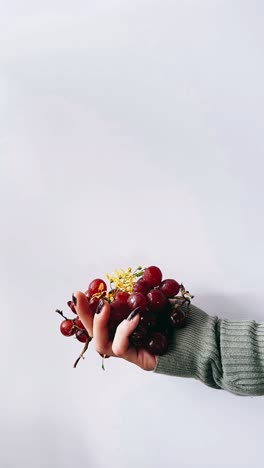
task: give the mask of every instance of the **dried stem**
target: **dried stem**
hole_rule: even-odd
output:
[[[73,367],[76,368],[77,365],[81,358],[85,359],[84,358],[84,355],[86,351],[88,348],[89,343],[91,340],[92,339],[88,336],[87,335],[87,339],[84,345],[84,347],[81,353],[75,362]]]
[[[102,370],[104,370],[105,372],[104,361],[104,355],[102,358]]]
[[[182,295],[176,296],[172,299],[169,300],[169,301],[175,310],[176,309],[181,308],[186,302],[188,303],[187,310],[187,315],[190,311],[190,307],[191,301],[194,297],[193,294],[192,296],[188,290],[187,292],[183,284],[181,284],[180,287],[180,294]]]
[[[59,310],[60,309],[56,309],[55,312],[62,316],[65,320],[69,320],[68,319],[65,315],[64,317],[63,311]]]

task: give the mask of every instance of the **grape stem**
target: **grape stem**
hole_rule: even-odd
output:
[[[170,302],[174,309],[175,309],[182,307],[187,301],[188,305],[188,312],[190,311],[190,307],[191,301],[194,297],[193,294],[192,296],[188,290],[187,292],[183,284],[180,285],[180,290],[181,296],[176,296],[172,299],[170,299]]]
[[[68,319],[65,315],[64,317],[63,311],[62,311],[58,309],[56,309],[55,312],[59,314],[66,320],[68,320]]]
[[[77,365],[81,358],[82,358],[84,359],[84,355],[86,351],[88,348],[89,343],[91,340],[91,338],[87,336],[87,339],[84,345],[84,347],[82,351],[77,359],[74,364],[73,366],[75,369]]]
[[[182,296],[185,300],[187,298],[184,296],[188,296],[188,298],[192,299],[194,298],[193,294],[192,296],[188,290],[187,292],[183,284],[181,284],[180,287],[180,291],[182,295]],[[178,297],[177,295],[176,297]]]

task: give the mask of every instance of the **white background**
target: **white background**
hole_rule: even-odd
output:
[[[75,370],[72,365],[82,346],[74,340],[62,337],[59,332],[60,319],[53,310],[64,307],[73,290],[84,290],[92,279],[119,267],[158,264],[166,275],[182,281],[195,296],[194,303],[209,313],[223,318],[264,320],[263,279],[263,189],[264,65],[263,3],[259,1],[113,1],[0,1],[0,144],[1,260],[0,269],[1,315],[1,375],[0,468],[50,468],[218,467],[261,467],[263,463],[263,397],[239,397],[223,391],[210,389],[199,382],[145,372],[119,359],[106,360],[106,372],[101,371],[101,361],[91,345],[85,358]]]

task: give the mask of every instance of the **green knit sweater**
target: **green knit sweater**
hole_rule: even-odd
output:
[[[174,376],[194,378],[215,389],[223,389],[238,395],[250,396],[257,395],[264,395],[264,323],[259,324],[254,321],[237,321],[225,320],[210,316],[196,306],[191,305],[186,324],[183,328],[175,330],[169,344],[167,353],[159,357],[154,372]]]

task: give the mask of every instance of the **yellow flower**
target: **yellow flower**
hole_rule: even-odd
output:
[[[132,293],[134,284],[138,279],[139,277],[143,275],[142,267],[138,267],[134,273],[132,272],[132,268],[130,267],[126,269],[128,270],[120,269],[121,270],[115,269],[112,275],[106,274],[106,278],[109,280],[111,289],[113,290],[114,289],[120,291],[124,291],[130,293]]]

